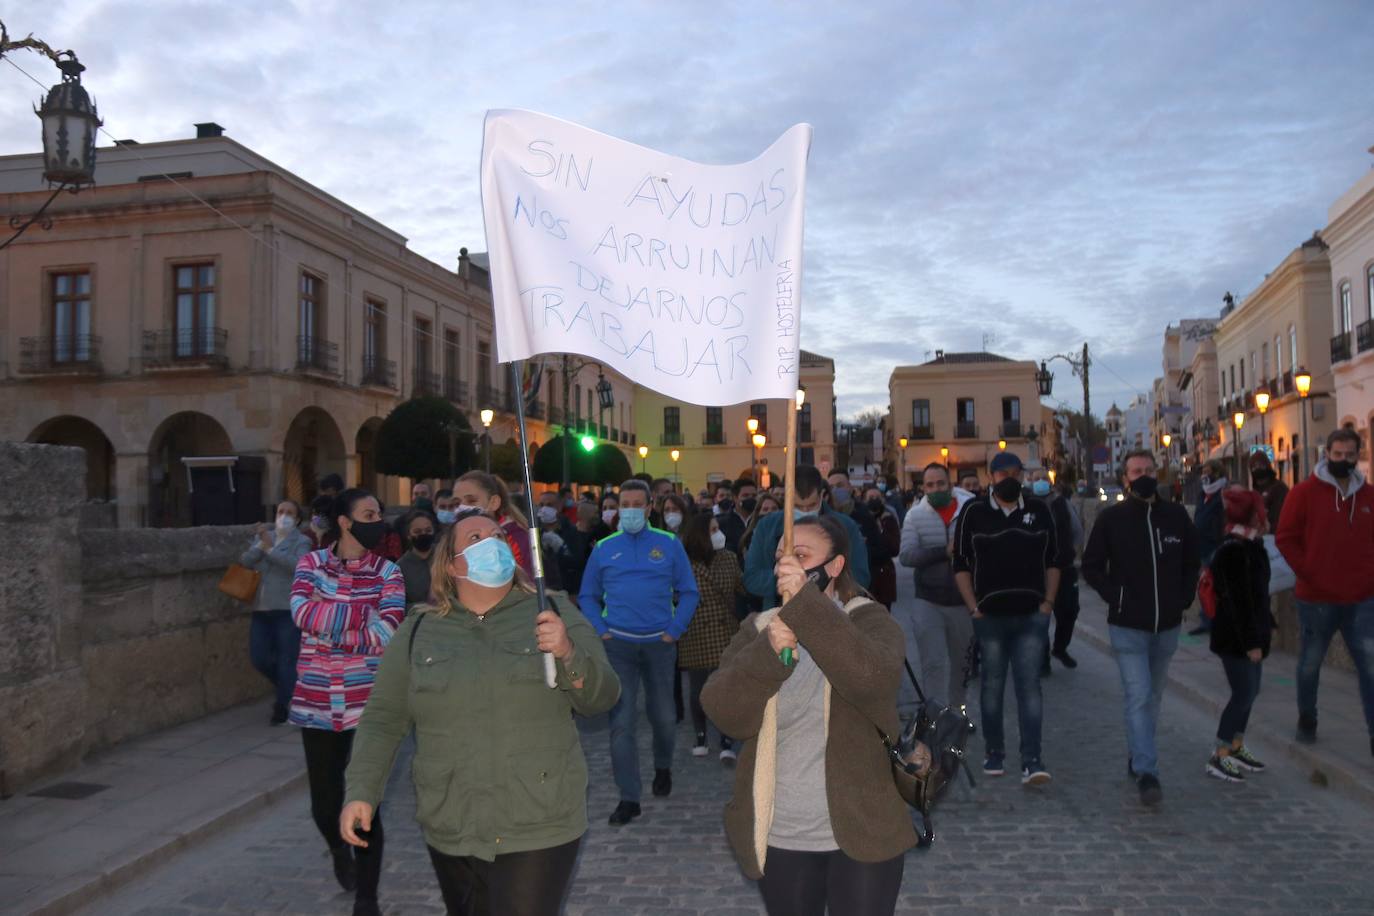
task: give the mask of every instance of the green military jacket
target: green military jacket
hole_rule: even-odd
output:
[[[455,604],[445,617],[426,609],[407,617],[388,645],[357,729],[346,775],[346,800],[379,805],[400,743],[413,727],[417,740],[412,772],[417,798],[417,818],[428,844],[448,856],[474,856],[491,862],[496,855],[551,847],[575,840],[586,831],[587,767],[572,714],[597,715],[613,707],[621,689],[596,633],[577,608],[564,604],[564,619],[575,653],[557,664],[557,689],[547,687],[534,633],[537,597],[514,589],[482,618]]]

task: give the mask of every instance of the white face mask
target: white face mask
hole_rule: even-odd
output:
[[[615,522],[617,511],[612,509],[603,510],[601,517],[603,521],[607,526],[611,526]]]
[[[551,506],[541,506],[538,511],[539,521],[545,524],[553,524],[557,519],[557,510]]]
[[[680,513],[665,513],[664,518],[665,523],[671,530],[677,530],[681,524],[683,517]]]
[[[279,531],[286,532],[296,527],[297,523],[295,517],[287,514],[279,514],[276,518],[276,527]]]
[[[717,551],[725,549],[726,545],[726,535],[722,532],[718,530],[710,535],[712,546]]]

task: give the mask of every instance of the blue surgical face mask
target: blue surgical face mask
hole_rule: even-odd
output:
[[[832,492],[835,504],[842,504],[847,503],[850,499],[852,494],[849,488],[840,486],[842,487],[835,487]]]
[[[1032,493],[1036,496],[1042,497],[1048,495],[1051,489],[1050,481],[1042,479],[1033,482],[1032,487]]]
[[[818,511],[804,511],[794,508],[794,521],[800,521],[815,518],[819,515]]]
[[[450,525],[454,523],[456,519],[456,511],[449,509],[439,509],[436,514],[438,521],[444,525]]]
[[[488,537],[470,546],[461,554],[466,561],[468,570],[465,578],[474,584],[481,586],[495,588],[503,586],[512,581],[516,564],[510,547],[504,540]]]
[[[634,508],[622,507],[619,512],[619,526],[621,530],[629,534],[637,534],[645,528],[646,522],[645,510],[641,508]]]
[[[876,485],[876,487],[880,493],[886,493],[887,489],[887,483],[880,481]]]

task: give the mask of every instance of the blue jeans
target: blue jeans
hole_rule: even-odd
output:
[[[1217,736],[1220,745],[1230,747],[1237,737],[1244,736],[1254,703],[1261,689],[1262,675],[1262,662],[1253,662],[1247,657],[1220,656],[1231,692],[1231,696],[1221,715]]]
[[[1296,681],[1299,714],[1316,718],[1320,670],[1332,637],[1339,629],[1357,670],[1361,699],[1369,733],[1374,738],[1374,597],[1354,604],[1337,604],[1297,601],[1300,627],[1300,650]]]
[[[990,754],[1004,754],[1003,703],[1008,666],[1011,668],[1018,709],[1021,764],[1026,766],[1040,761],[1043,711],[1039,672],[1048,641],[1049,615],[1036,613],[1011,616],[987,616],[973,619],[974,630],[981,643],[982,671],[980,702],[985,750]]]
[[[285,610],[253,611],[251,618],[249,641],[250,662],[254,668],[271,682],[275,688],[274,707],[276,712],[285,712],[289,707],[296,680],[296,670],[301,638],[300,630],[293,623],[290,611]]]
[[[675,742],[676,716],[673,694],[676,665],[676,644],[659,641],[640,643],[613,638],[604,642],[609,661],[619,680],[621,688],[620,698],[610,713],[610,741],[614,776],[622,801],[639,803],[642,792],[636,732],[639,688],[642,680],[645,690],[647,715],[653,732],[654,769],[671,769]]]
[[[1157,633],[1109,624],[1110,640],[1120,673],[1124,703],[1125,722],[1131,766],[1137,776],[1147,774],[1158,776],[1159,769],[1155,733],[1166,682],[1169,663],[1177,648],[1180,626]]]

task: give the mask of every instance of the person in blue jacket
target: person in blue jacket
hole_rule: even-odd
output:
[[[777,548],[782,536],[784,513],[774,512],[762,518],[754,531],[745,562],[744,585],[749,592],[764,599],[766,608],[779,605],[774,572]],[[828,504],[828,485],[815,466],[803,465],[795,469],[794,517],[798,519],[820,515],[834,516],[845,527],[852,544],[863,545],[865,541],[858,525],[848,514],[836,511]],[[861,587],[867,589],[871,579],[867,550],[853,550],[852,569],[855,579]]]
[[[642,787],[636,738],[637,703],[641,679],[645,689],[647,714],[652,728],[654,768],[653,795],[661,797],[671,794],[671,765],[675,744],[676,722],[673,683],[676,673],[676,643],[686,631],[699,601],[698,587],[685,550],[674,534],[647,525],[650,490],[642,480],[631,479],[620,486],[619,531],[596,544],[587,563],[579,597],[581,609],[603,640],[609,661],[621,683],[620,699],[610,712],[610,737],[613,773],[621,798],[608,823],[620,827],[639,815]]]

